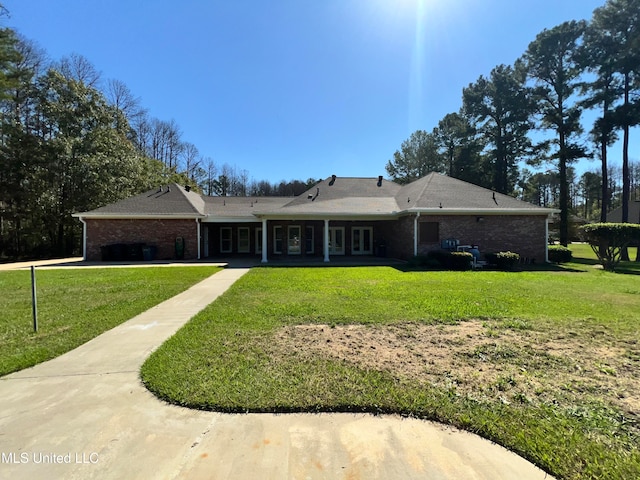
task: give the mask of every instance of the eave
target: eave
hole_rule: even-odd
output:
[[[402,211],[404,213],[418,213],[426,215],[469,215],[502,216],[511,215],[548,216],[559,212],[559,210],[553,209],[510,208],[506,209],[492,208],[477,209],[472,208],[413,208]]]
[[[354,221],[365,220],[391,220],[399,218],[399,216],[396,212],[386,213],[372,213],[368,214],[364,213],[346,213],[319,212],[315,213],[290,213],[286,214],[278,213],[265,213],[255,214],[256,217],[260,219],[273,220],[323,220],[327,219],[332,220],[349,220]]]
[[[140,219],[184,219],[202,219],[206,218],[206,215],[198,214],[190,214],[192,215],[184,214],[102,214],[80,213],[73,213],[72,217],[84,219],[117,220]]]

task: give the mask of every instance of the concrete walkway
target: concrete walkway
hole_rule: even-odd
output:
[[[190,410],[165,404],[154,397],[139,382],[139,369],[145,358],[189,319],[217,297],[246,272],[248,268],[227,268],[182,293],[58,358],[0,379],[0,478],[23,479],[234,479],[492,479],[549,479],[543,472],[521,458],[490,442],[473,435],[429,422],[392,416],[373,416],[362,414],[262,414],[232,415]]]

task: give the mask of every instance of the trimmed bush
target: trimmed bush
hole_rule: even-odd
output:
[[[432,265],[436,265],[441,268],[449,268],[449,257],[451,252],[444,250],[434,250],[427,253],[427,258]]]
[[[513,270],[515,266],[520,260],[520,255],[513,252],[507,251],[505,252],[489,253],[485,254],[485,259],[489,264],[496,265],[498,269],[503,270]]]
[[[552,245],[548,247],[548,257],[550,262],[557,263],[564,263],[572,261],[572,253],[570,249],[561,245]]]
[[[428,255],[419,255],[411,258],[408,262],[412,267],[423,268],[433,268],[437,269],[442,267],[441,263],[437,260]]]
[[[451,252],[449,258],[449,268],[453,270],[460,271],[466,271],[472,269],[473,256],[470,252]]]
[[[605,269],[610,271],[614,271],[616,265],[621,261],[621,253],[632,242],[640,239],[640,224],[618,223],[595,223],[582,226],[582,231],[592,249]]]
[[[464,271],[472,268],[473,255],[467,252],[451,252],[444,250],[435,250],[427,253],[427,255],[415,256],[410,261],[411,266],[430,268]]]

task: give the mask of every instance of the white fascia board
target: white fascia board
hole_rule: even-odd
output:
[[[209,215],[203,219],[201,223],[259,223],[260,219],[254,216],[250,217],[243,216],[241,217],[226,217],[211,215]]]
[[[415,208],[403,211],[409,214],[415,213],[419,213],[422,215],[477,215],[517,215],[546,216],[559,212],[559,210],[549,209],[544,209],[540,210],[523,208],[521,209],[467,209],[461,208],[457,209],[445,208]]]
[[[71,217],[86,219],[115,220],[113,219],[151,219],[149,220],[158,219],[203,219],[207,216],[198,214],[190,215],[178,214],[174,215],[168,214],[161,215],[137,214],[131,214],[127,215],[123,214],[106,214],[102,215],[87,213],[74,213]]]
[[[323,220],[327,219],[332,220],[368,221],[377,220],[391,220],[399,218],[399,214],[395,213],[368,214],[350,213],[325,213],[303,214],[256,214],[257,218],[270,220]]]

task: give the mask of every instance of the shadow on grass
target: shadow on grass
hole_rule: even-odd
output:
[[[617,264],[613,273],[631,275],[640,275],[640,262],[624,261]],[[588,266],[594,268],[602,268],[601,263],[597,260],[593,259],[577,258],[572,259],[572,263]]]

